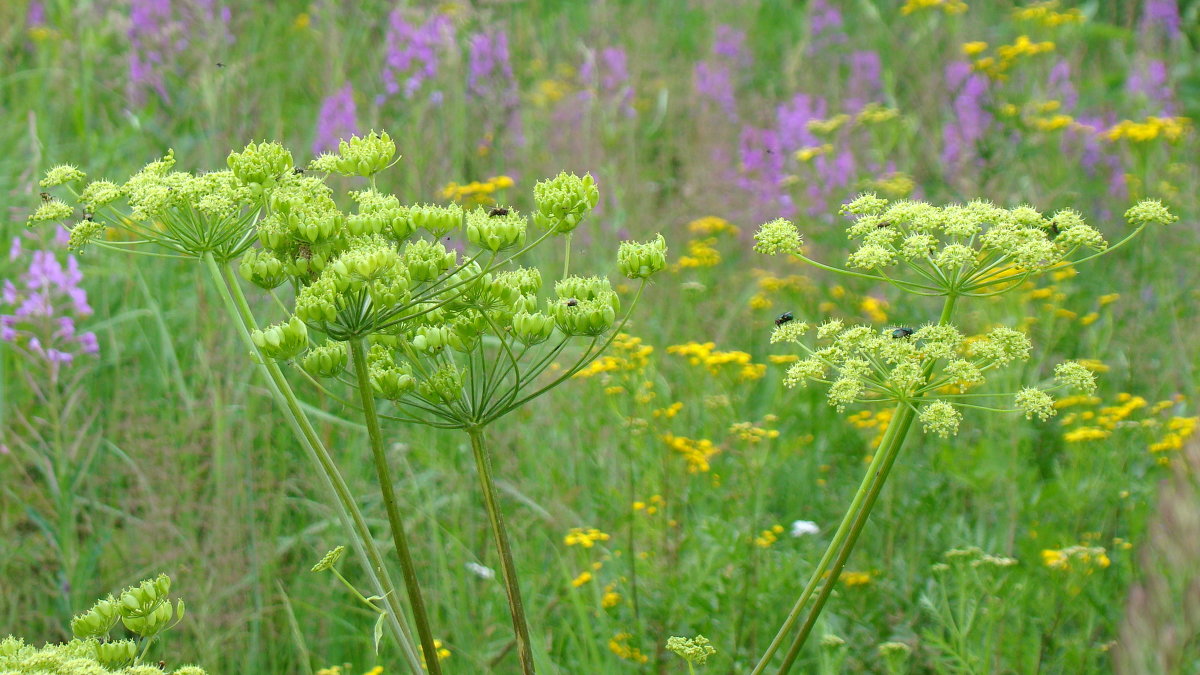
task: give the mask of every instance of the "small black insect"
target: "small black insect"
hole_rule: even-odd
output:
[[[788,311],[778,316],[774,321],[776,326],[780,326],[793,320],[794,316],[792,312]]]
[[[166,666],[166,662],[164,660],[160,660],[157,665],[158,669],[166,671],[165,670]]]
[[[1058,226],[1056,222],[1052,220],[1050,223],[1049,228],[1052,237],[1057,237],[1061,231]]]
[[[882,229],[883,228],[888,227],[892,224],[886,221],[882,221],[876,225],[877,230],[878,229]]]
[[[300,167],[296,167],[292,172],[296,175],[302,175],[305,173],[305,169],[304,169]]]
[[[93,214],[89,212],[85,212],[84,214],[84,218],[85,220],[90,222],[94,220],[94,216]]]
[[[914,330],[906,327],[898,327],[893,330],[891,334],[893,338],[899,339],[908,337],[914,334]]]
[[[43,202],[47,202],[51,201],[52,198],[50,194],[46,192],[42,192],[41,191],[40,196]]]
[[[496,217],[505,216],[509,214],[511,210],[505,207],[497,207],[492,209],[488,212],[489,217]]]
[[[578,300],[574,298],[570,298],[566,303],[566,305],[570,307],[574,307],[578,305]]]
[[[222,62],[216,62],[215,65],[219,68],[224,68],[225,66],[226,65]]]

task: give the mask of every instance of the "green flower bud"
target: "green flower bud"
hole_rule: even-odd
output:
[[[43,222],[57,222],[72,218],[74,211],[73,207],[57,199],[52,199],[49,201],[45,201],[28,217],[27,222],[31,224]]]
[[[341,233],[346,228],[346,217],[335,209],[321,212],[304,212],[290,215],[288,220],[293,236],[301,241],[311,244],[318,244],[326,241]]]
[[[426,325],[418,328],[411,339],[411,344],[417,351],[429,354],[436,353],[449,344],[451,331],[447,325]]]
[[[143,615],[132,614],[128,615],[123,614],[121,618],[122,622],[127,629],[143,637],[149,637],[155,635],[169,627],[176,613],[176,609],[169,601],[164,600],[151,611]],[[184,612],[183,602],[181,599],[178,603],[178,614],[181,619]]]
[[[1067,361],[1055,366],[1055,379],[1059,384],[1086,395],[1094,394],[1097,386],[1093,372],[1085,366],[1077,362]]]
[[[597,336],[605,332],[614,324],[619,306],[619,302],[615,292],[610,290],[597,294],[591,299],[572,299],[552,301],[549,305],[549,311],[559,329],[568,336]]]
[[[493,252],[525,244],[526,235],[526,221],[514,210],[506,210],[504,214],[500,214],[495,210],[489,211],[479,208],[467,214],[467,236],[470,243]]]
[[[599,193],[592,175],[586,174],[583,178],[563,172],[553,179],[538,182],[535,186],[534,193],[537,210],[534,216],[535,224],[545,229],[551,229],[557,234],[565,234],[576,228],[586,213],[595,207],[598,202]]]
[[[1126,211],[1125,218],[1130,225],[1139,226],[1151,223],[1156,223],[1167,225],[1177,221],[1178,217],[1171,213],[1158,199],[1148,199],[1141,201]]]
[[[43,188],[47,188],[62,185],[67,183],[81,181],[86,178],[86,174],[75,167],[71,165],[62,164],[54,167],[48,170],[39,184]]]
[[[272,325],[263,330],[254,330],[251,335],[252,340],[267,358],[278,360],[287,360],[299,355],[308,345],[307,328],[304,321],[298,316],[293,316],[288,322]]]
[[[239,273],[245,279],[266,290],[274,289],[284,283],[288,278],[283,262],[269,250],[252,248],[245,253],[239,262]]]
[[[422,396],[432,401],[447,403],[457,400],[461,397],[463,389],[463,373],[454,366],[447,364],[441,367],[427,379],[419,384],[418,389]]]
[[[133,662],[137,654],[137,644],[132,640],[125,640],[99,643],[95,645],[95,658],[100,664],[109,669],[121,668]]]
[[[390,228],[390,220],[383,212],[376,212],[372,213],[366,213],[352,214],[346,218],[346,227],[348,232],[354,236],[358,236],[380,234],[384,232],[385,228]]]
[[[535,294],[542,288],[542,279],[540,271],[536,268],[517,267],[519,268],[500,274],[498,277],[504,284],[512,286],[519,290],[523,294]]]
[[[77,251],[81,251],[85,248],[87,244],[103,235],[108,228],[99,221],[88,220],[84,220],[74,226],[70,231],[68,242],[68,249]]]
[[[88,211],[94,213],[102,207],[118,200],[125,194],[123,188],[111,181],[105,180],[97,180],[88,184],[80,195],[80,201]]]
[[[339,545],[325,554],[320,561],[311,568],[311,572],[321,572],[332,568],[343,554],[345,550],[344,546]]]
[[[626,241],[621,243],[618,252],[618,265],[622,274],[631,279],[644,279],[649,277],[665,267],[667,247],[664,237],[659,233],[656,240],[644,243]]]
[[[710,656],[716,654],[716,650],[703,635],[698,635],[694,638],[670,637],[666,644],[666,649],[678,655],[690,664],[697,665],[704,665]]]
[[[447,250],[440,241],[431,242],[423,239],[418,239],[407,244],[402,257],[403,263],[408,269],[409,274],[413,281],[420,283],[432,281],[436,279],[455,265],[457,258],[457,252]]]
[[[611,285],[607,278],[595,276],[587,277],[570,276],[555,282],[555,295],[567,304],[572,300],[583,301],[602,297],[611,303],[614,312],[620,312],[619,298],[612,291]]]
[[[1045,421],[1057,413],[1054,404],[1053,398],[1044,392],[1035,388],[1026,387],[1020,390],[1015,397],[1015,404],[1025,415],[1026,419],[1031,419],[1036,415],[1041,421]]]
[[[313,161],[311,165],[314,170],[335,173],[345,176],[356,176],[369,177],[389,167],[396,152],[396,147],[387,132],[379,133],[372,131],[365,136],[360,137],[356,135],[347,140],[340,141],[337,155],[324,154]]]
[[[81,639],[92,638],[100,639],[106,636],[119,618],[116,603],[111,595],[106,598],[100,600],[87,611],[74,617],[71,623],[72,632],[76,637]]]
[[[463,217],[462,207],[458,205],[441,206],[423,205],[410,207],[409,213],[414,227],[422,229],[439,238],[449,233],[462,225]]]
[[[382,398],[394,401],[401,399],[415,388],[416,382],[412,374],[412,369],[410,365],[403,362],[399,364],[375,367],[371,368],[369,374],[372,387],[376,394]]]
[[[301,367],[313,377],[330,378],[340,375],[344,370],[348,360],[348,352],[346,343],[332,340],[327,340],[320,346],[309,350],[300,360]]]
[[[935,400],[921,407],[919,418],[926,433],[935,433],[943,437],[947,437],[951,435],[956,435],[963,415],[950,404],[941,400]]]
[[[306,323],[319,324],[325,322],[334,322],[337,317],[337,291],[331,278],[322,277],[313,283],[302,288],[297,296],[295,304],[296,316]]]
[[[279,143],[263,142],[259,144],[249,143],[241,153],[231,152],[227,159],[227,166],[238,180],[250,185],[254,194],[259,194],[263,189],[274,186],[278,178],[291,171],[293,166],[293,159],[291,153]]]
[[[799,254],[802,249],[802,239],[794,224],[782,217],[762,225],[758,232],[754,236],[755,242],[754,251],[768,255],[787,254]]]
[[[546,341],[551,336],[555,323],[554,317],[541,313],[519,311],[512,317],[512,327],[513,333],[523,344],[531,346]]]

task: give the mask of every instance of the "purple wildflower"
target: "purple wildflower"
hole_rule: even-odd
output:
[[[746,36],[744,32],[727,25],[718,25],[712,49],[712,58],[697,62],[693,71],[693,86],[695,91],[702,99],[715,103],[730,121],[736,121],[738,117],[733,76],[733,72],[743,70],[752,63],[752,58],[745,48]]]
[[[1147,0],[1144,6],[1141,22],[1143,30],[1161,29],[1166,36],[1173,39],[1179,37],[1181,30],[1181,20],[1177,0]]]
[[[39,0],[32,0],[29,5],[26,15],[26,20],[27,26],[31,28],[41,26],[46,23],[45,10],[43,3]]]
[[[1049,76],[1048,89],[1052,97],[1060,101],[1064,110],[1070,112],[1078,102],[1078,93],[1071,80],[1071,71],[1070,64],[1065,60],[1059,60],[1052,69]]]
[[[775,129],[747,126],[742,129],[739,141],[739,175],[737,179],[738,186],[749,193],[756,207],[754,216],[762,217],[792,217],[795,212],[795,206],[784,185],[785,174],[784,169],[785,155],[779,132]]]
[[[992,116],[984,108],[988,91],[988,82],[985,76],[973,72],[970,63],[956,62],[948,65],[945,71],[947,88],[953,95],[952,105],[954,114],[943,129],[942,163],[949,168],[957,165],[967,158],[974,157],[976,144],[983,138],[992,120]]]
[[[391,96],[401,95],[406,99],[413,99],[425,82],[436,77],[440,63],[440,53],[454,42],[454,28],[449,15],[435,14],[420,25],[407,21],[399,8],[389,13],[389,25],[386,37],[385,63],[382,74],[385,92],[378,97],[377,103],[381,103]],[[431,92],[430,99],[437,97],[440,101],[440,92]]]
[[[352,86],[349,82],[333,94],[323,100],[317,123],[316,136],[312,147],[313,155],[334,150],[338,147],[339,141],[358,133],[357,116]]]
[[[635,113],[632,103],[634,92],[633,88],[629,83],[630,78],[628,70],[626,51],[620,47],[603,48],[598,54],[589,54],[580,70],[580,80],[591,89],[582,93],[588,99],[598,97],[603,100],[613,101],[624,115],[631,118]]]
[[[1164,61],[1157,59],[1150,59],[1137,64],[1130,72],[1126,82],[1126,88],[1131,94],[1143,96],[1151,104],[1146,114],[1166,116],[1173,116],[1175,108],[1175,98],[1173,89],[1169,81],[1167,66]]]
[[[82,275],[75,257],[68,254],[65,268],[50,250],[33,251],[29,267],[16,284],[11,280],[5,280],[0,291],[0,306],[7,311],[0,315],[0,339],[14,344],[19,350],[43,360],[50,365],[52,377],[57,377],[58,367],[72,362],[78,354],[97,354],[99,345],[94,334],[77,332],[75,320],[92,314],[86,292],[80,285]]]
[[[508,134],[518,146],[524,142],[520,116],[519,93],[511,62],[507,33],[501,29],[472,34],[468,40],[468,97],[480,103],[476,108],[485,112],[483,123],[484,135],[480,149],[488,152],[502,131]]]
[[[848,39],[843,27],[843,18],[841,12],[826,0],[813,0],[809,7],[809,32],[812,40],[809,49],[809,53],[815,53],[824,49],[831,45],[845,43]]]
[[[846,111],[852,113],[862,109],[866,105],[880,96],[881,92],[881,61],[879,55],[873,51],[855,51],[850,55],[851,75],[849,83],[849,94],[846,100],[845,107]]]

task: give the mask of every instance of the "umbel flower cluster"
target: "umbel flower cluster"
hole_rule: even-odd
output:
[[[928,324],[915,330],[896,329],[883,332],[865,325],[846,326],[835,319],[814,328],[803,322],[786,323],[776,328],[771,341],[795,343],[807,356],[791,364],[785,376],[786,386],[806,385],[811,380],[829,385],[828,400],[841,412],[849,404],[874,402],[905,403],[919,407],[919,418],[925,431],[947,436],[957,432],[962,415],[957,406],[974,398],[987,400],[995,395],[966,393],[984,383],[987,372],[1030,357],[1031,344],[1023,332],[1000,326],[968,342],[953,325]],[[1055,367],[1056,387],[1090,395],[1096,388],[1093,373],[1078,362],[1068,361]],[[1029,418],[1045,420],[1056,413],[1051,395],[1040,389],[1027,387],[1016,393],[1014,403]],[[815,333],[816,345],[811,347],[802,340],[808,333]]]
[[[72,620],[71,627],[75,639],[63,644],[48,644],[40,648],[25,644],[23,640],[10,636],[0,641],[0,673],[8,674],[117,675],[161,675],[165,671],[157,665],[140,664],[151,641],[180,621],[184,613],[184,603],[180,599],[173,605],[169,598],[171,580],[164,574],[126,589],[118,597],[108,596]],[[138,639],[109,640],[109,632],[120,623]],[[169,672],[175,675],[204,675],[205,671],[195,666],[184,666]]]
[[[211,256],[219,262],[236,261],[242,277],[267,291],[290,284],[294,291],[294,314],[285,321],[254,332],[253,342],[267,358],[296,361],[311,377],[338,378],[348,366],[348,341],[370,338],[370,379],[376,395],[409,410],[405,419],[452,427],[480,426],[559,382],[600,353],[607,342],[599,339],[617,323],[622,304],[606,277],[567,276],[553,283],[553,297],[542,299],[543,280],[538,270],[516,266],[517,258],[555,235],[569,234],[598,201],[599,193],[592,177],[564,173],[535,185],[532,220],[511,207],[463,209],[462,205],[401,204],[398,198],[375,189],[375,175],[396,161],[396,149],[387,133],[342,140],[337,153],[322,154],[305,169],[295,168],[291,153],[276,143],[252,143],[228,156],[227,170],[196,174],[176,171],[174,153],[149,164],[122,184],[99,179],[83,186],[85,174],[69,166],[53,168],[42,182],[43,187],[67,186],[83,209],[84,217],[71,228],[71,246],[135,247],[154,242],[183,257]],[[666,245],[661,236],[648,243],[623,242],[617,264],[627,278],[644,280],[666,265]],[[588,341],[578,364],[548,384],[535,380],[574,337]],[[369,178],[371,186],[347,195],[357,208],[344,211],[318,172]],[[77,218],[75,207],[53,198],[38,209],[31,222]],[[450,239],[466,243],[465,253],[446,246]]]
[[[789,386],[818,382],[829,385],[828,401],[840,411],[852,403],[880,402],[901,403],[918,409],[924,430],[946,436],[958,432],[962,406],[983,407],[974,402],[998,395],[978,393],[989,371],[1030,358],[1031,345],[1024,332],[1001,326],[968,340],[949,320],[958,298],[995,296],[1013,290],[1030,276],[1095,257],[1111,247],[1075,210],[1065,209],[1048,218],[1028,205],[1008,210],[984,201],[940,207],[917,201],[890,202],[868,193],[843,206],[842,213],[852,217],[846,234],[859,244],[840,269],[806,259],[800,235],[794,224],[780,218],[764,225],[756,235],[756,250],[769,254],[788,253],[829,271],[886,282],[913,294],[946,298],[942,320],[919,327],[881,330],[863,325],[847,326],[836,320],[814,326],[802,320],[780,324],[771,341],[793,343],[804,353],[789,369],[784,382]],[[1087,395],[1096,389],[1093,374],[1079,363],[1069,361],[1056,366],[1053,388],[1026,387],[1015,393],[1013,404],[1028,417],[1045,420],[1056,413],[1049,389],[1067,389]],[[1131,208],[1125,216],[1134,229],[1121,245],[1149,223],[1167,224],[1176,219],[1158,201],[1146,200]],[[815,333],[814,344],[804,342],[809,333]]]

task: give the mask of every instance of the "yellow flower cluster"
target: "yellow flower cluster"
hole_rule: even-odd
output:
[[[1080,569],[1089,575],[1094,569],[1104,569],[1110,566],[1111,562],[1103,547],[1072,546],[1062,549],[1045,549],[1041,551],[1041,557],[1044,565],[1052,569],[1066,571],[1072,569],[1072,562],[1077,570]]]
[[[875,178],[870,184],[873,189],[887,197],[895,199],[907,197],[915,190],[916,184],[911,176],[902,172],[892,172]]]
[[[445,647],[443,642],[438,639],[434,639],[433,643],[438,662],[444,661],[450,657],[451,653],[449,649]],[[383,667],[377,667],[366,675],[381,675],[383,672]],[[421,656],[422,666],[427,668],[427,663],[423,650]]]
[[[1174,142],[1191,132],[1191,119],[1184,117],[1159,117],[1151,116],[1140,122],[1125,119],[1102,133],[1102,137],[1110,141],[1116,141],[1126,139],[1134,143],[1141,143],[1155,140],[1161,137],[1169,142]]]
[[[1009,71],[1019,58],[1030,57],[1054,51],[1056,47],[1055,43],[1050,41],[1034,42],[1026,35],[1021,35],[1012,44],[997,46],[995,56],[987,56],[977,59],[973,65],[976,70],[983,73],[992,79],[1001,80],[1007,79]],[[973,49],[978,49],[977,55],[987,48],[985,43],[966,43]],[[978,48],[979,44],[983,44],[983,48]],[[964,51],[968,48],[964,44]]]
[[[825,136],[833,134],[838,129],[851,120],[849,115],[842,113],[828,119],[823,120],[819,119],[815,120],[810,120],[806,125],[807,129],[814,134]]]
[[[968,5],[962,0],[907,0],[900,10],[902,15],[908,15],[922,10],[934,8],[940,9],[947,15],[961,14],[967,11]]]
[[[648,366],[650,358],[654,351],[654,346],[644,344],[641,338],[624,333],[620,333],[614,338],[609,354],[600,357],[587,366],[576,373],[573,377],[584,378],[604,373],[616,372],[625,373],[643,373]]]
[[[856,123],[861,125],[878,124],[889,121],[898,117],[900,113],[898,109],[888,107],[882,104],[875,102],[871,102],[859,111],[856,117]]]
[[[474,181],[461,185],[455,182],[448,183],[440,192],[441,198],[468,205],[485,205],[494,204],[496,200],[493,196],[496,192],[514,186],[514,180],[505,174],[482,181]]]
[[[680,256],[673,267],[676,271],[687,268],[712,267],[718,265],[721,261],[721,256],[715,245],[717,241],[717,237],[708,237],[703,239],[692,239],[687,242],[687,254]]]
[[[870,442],[870,446],[873,450],[878,448],[881,442],[894,413],[892,409],[882,409],[876,412],[865,410],[852,414],[847,418],[851,425],[860,429],[871,429],[877,432]]]
[[[775,277],[765,270],[754,269],[753,273],[760,278],[757,280],[758,290],[749,300],[750,309],[759,310],[770,308],[774,304],[768,295],[786,290],[796,291],[808,288],[812,284],[808,278],[800,275],[791,275],[784,277]]]
[[[644,664],[649,661],[649,657],[637,648],[629,645],[628,642],[632,636],[626,632],[620,632],[607,642],[610,650],[619,657],[625,660],[637,663]]]
[[[1177,416],[1171,418],[1166,424],[1166,433],[1161,440],[1149,445],[1150,452],[1176,451],[1182,449],[1184,442],[1195,434],[1200,417],[1183,417]]]
[[[818,156],[831,153],[834,147],[830,144],[823,144],[823,145],[804,147],[794,153],[795,158],[801,162],[808,162]]]
[[[544,108],[563,99],[571,92],[572,88],[571,84],[563,79],[542,79],[538,84],[534,92],[530,97],[533,104],[538,107]]]
[[[590,571],[583,571],[571,581],[571,586],[575,588],[580,587],[589,582],[594,578]]]
[[[842,573],[839,580],[847,587],[858,587],[868,585],[872,579],[872,575],[868,572],[848,571]]]
[[[719,234],[728,234],[737,235],[741,231],[738,227],[719,217],[713,216],[707,216],[692,221],[688,223],[687,228],[690,233],[705,236],[709,236]]]
[[[748,421],[731,424],[730,433],[740,440],[753,444],[757,444],[765,440],[779,438],[780,432],[775,429],[767,429]],[[774,423],[778,418],[774,415],[768,415],[763,419],[764,423]]]
[[[660,437],[669,449],[682,455],[686,461],[689,473],[707,473],[711,470],[710,459],[721,451],[708,439],[692,439],[667,433]]]
[[[769,548],[777,541],[779,537],[784,531],[784,527],[779,524],[775,524],[769,529],[763,530],[754,540],[754,545],[760,548]]]
[[[1079,8],[1071,8],[1064,11],[1057,11],[1060,4],[1057,0],[1047,0],[1043,2],[1038,2],[1028,6],[1015,9],[1012,16],[1019,21],[1027,21],[1039,23],[1043,26],[1052,28],[1068,24],[1085,22],[1085,17]]]
[[[676,417],[678,413],[682,410],[684,403],[677,401],[664,408],[660,408],[652,411],[653,418],[670,419]]]
[[[765,375],[766,365],[752,363],[750,354],[740,351],[720,351],[715,349],[715,343],[711,342],[703,343],[691,342],[680,345],[672,345],[667,348],[667,353],[686,357],[691,365],[702,365],[713,375],[719,374],[728,366],[738,367],[737,376],[739,380],[748,381],[760,379]]]
[[[645,501],[633,501],[632,508],[634,512],[642,512],[648,515],[653,515],[665,506],[665,500],[661,495],[655,494],[650,497]]]
[[[566,546],[573,546],[578,545],[584,548],[592,548],[596,542],[609,540],[611,536],[595,528],[572,528],[563,539]]]
[[[620,603],[622,597],[619,593],[615,592],[615,584],[610,583],[605,586],[601,601],[602,608],[606,609],[610,609],[616,606]]]
[[[882,323],[887,321],[888,316],[885,311],[889,306],[887,301],[873,296],[865,296],[859,304],[859,312],[871,322],[876,323]]]

